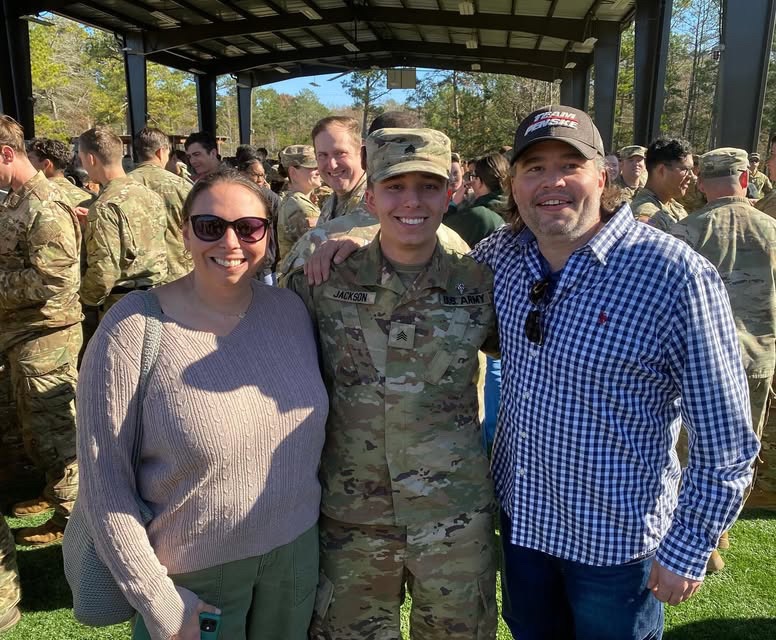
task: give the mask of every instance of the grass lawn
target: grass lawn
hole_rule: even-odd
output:
[[[776,637],[776,512],[752,511],[744,514],[730,533],[731,549],[722,552],[728,566],[722,573],[708,578],[700,592],[690,601],[679,606],[667,608],[665,638],[669,640],[769,640]],[[54,640],[129,639],[129,625],[122,625],[101,629],[86,628],[75,622],[70,610],[71,598],[62,570],[61,548],[57,545],[41,548],[18,547],[18,560],[22,577],[23,598],[22,602],[23,618],[13,630],[3,635],[3,640]],[[8,518],[11,528],[18,528],[37,522],[31,519],[24,521]],[[511,636],[503,625],[499,629],[498,640],[509,640]],[[403,615],[406,634],[407,618]]]

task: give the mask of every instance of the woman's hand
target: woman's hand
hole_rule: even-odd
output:
[[[189,619],[185,621],[183,626],[178,633],[172,636],[171,640],[200,640],[200,627],[199,614],[204,612],[221,614],[221,610],[200,600],[199,600],[195,611]]]

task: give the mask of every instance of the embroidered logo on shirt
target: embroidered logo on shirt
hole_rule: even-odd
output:
[[[460,295],[464,295],[463,294],[465,290],[465,286],[463,283],[459,283],[456,285],[456,289]]]
[[[608,320],[608,317],[605,311],[602,310],[599,315],[598,318],[598,324],[601,325],[605,324]]]

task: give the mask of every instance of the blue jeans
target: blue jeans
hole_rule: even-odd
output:
[[[561,559],[538,551],[510,544],[510,523],[507,515],[501,511],[501,535],[503,555],[502,576],[502,615],[513,636],[521,640],[661,640],[663,632],[663,606],[646,587],[654,556],[638,559],[622,565],[599,567]]]
[[[501,378],[501,361],[487,356],[487,363],[485,383],[485,416],[482,429],[483,448],[489,455],[493,444],[497,423],[500,400]]]

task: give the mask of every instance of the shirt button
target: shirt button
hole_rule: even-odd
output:
[[[528,435],[526,431],[521,431],[519,434],[521,438],[525,439],[527,436]]]
[[[529,352],[529,356],[532,357],[534,357],[539,354],[537,350],[532,350]]]
[[[519,475],[522,477],[526,475],[526,471],[524,468],[520,468],[519,471]]]
[[[528,399],[530,398],[530,393],[526,391],[526,392],[523,393],[522,397],[527,400]]]

